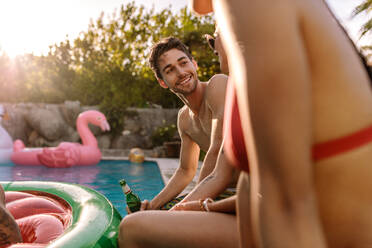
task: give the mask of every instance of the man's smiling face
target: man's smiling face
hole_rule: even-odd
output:
[[[158,81],[163,88],[168,88],[175,93],[179,93],[185,95],[191,94],[195,90],[198,81],[197,74],[197,66],[195,61],[189,59],[187,55],[183,52],[179,50],[174,48],[162,54],[159,58],[158,63],[163,80]],[[160,82],[160,81],[164,81],[165,85]]]

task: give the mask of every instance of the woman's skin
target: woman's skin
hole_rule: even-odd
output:
[[[289,0],[276,2],[231,0],[215,0],[214,5],[218,22],[224,34],[224,43],[229,44],[228,59],[233,62],[229,65],[236,84],[243,129],[251,166],[251,189],[246,175],[240,178],[238,193],[238,210],[241,247],[293,247],[369,247],[372,242],[369,233],[372,221],[369,209],[372,202],[370,194],[372,172],[368,163],[372,158],[370,144],[343,154],[314,163],[311,158],[311,148],[313,144],[350,134],[372,123],[371,100],[368,78],[353,48],[336,24],[321,1]],[[145,247],[150,244],[154,247],[215,247],[219,246],[235,247],[236,221],[234,216],[215,213],[191,212],[175,212],[170,215],[166,212],[156,213],[149,216],[129,215],[128,227],[123,227],[130,236],[125,236],[127,247]],[[214,223],[215,220],[224,225],[223,229],[234,231],[221,233],[216,229],[202,223]],[[173,223],[171,229],[167,226],[153,228],[154,223]],[[231,244],[221,243],[231,238],[235,241]],[[139,230],[131,227],[130,223],[135,223]],[[141,232],[149,235],[143,240]]]
[[[245,239],[252,233],[256,247],[371,247],[372,213],[371,215],[372,198],[370,194],[372,187],[372,142],[344,153],[315,162],[312,159],[312,145],[339,138],[353,133],[372,124],[372,99],[369,79],[360,59],[349,40],[330,14],[324,2],[320,0],[280,0],[274,1],[248,0],[214,0],[213,5],[218,24],[224,34],[223,41],[227,48],[230,72],[235,82],[245,142],[247,146],[250,168],[251,189],[245,179],[241,184],[238,192],[238,212],[241,234],[241,247],[251,247],[250,239]]]
[[[119,247],[161,247],[161,248],[168,247],[196,247],[219,247],[223,248],[230,247],[238,247],[238,235],[235,215],[226,214],[214,212],[188,211],[144,211],[126,216],[126,220],[125,225],[120,226],[125,230],[119,237]]]

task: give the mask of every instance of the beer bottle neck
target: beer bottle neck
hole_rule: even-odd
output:
[[[131,191],[130,187],[126,184],[122,186],[122,188],[125,194],[127,194],[131,193]]]
[[[130,190],[123,192],[126,194],[132,193],[133,192],[129,189]]]

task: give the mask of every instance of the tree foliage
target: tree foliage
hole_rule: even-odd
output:
[[[372,9],[372,0],[364,0],[363,2],[356,7],[353,11],[353,16],[356,16],[362,13],[366,13],[365,14],[369,13]],[[369,18],[362,26],[360,30],[361,32],[361,36],[363,36],[365,35],[372,30],[372,18]]]
[[[211,16],[201,17],[195,17],[185,8],[175,14],[168,8],[158,12],[153,9],[148,10],[131,2],[125,5],[110,15],[103,14],[96,20],[91,22],[88,28],[72,41],[66,40],[51,46],[48,54],[43,56],[37,56],[30,54],[19,56],[12,60],[4,53],[0,53],[0,101],[13,102],[27,101],[32,102],[60,103],[66,100],[78,100],[85,105],[99,105],[101,110],[105,113],[115,130],[120,130],[122,124],[122,117],[127,107],[144,107],[154,104],[160,105],[166,108],[178,107],[182,104],[176,96],[158,86],[153,73],[148,65],[147,60],[151,45],[162,38],[169,36],[174,36],[179,38],[188,46],[199,65],[198,74],[201,80],[207,80],[214,74],[219,72],[218,61],[202,37],[205,33],[214,33],[214,21]]]

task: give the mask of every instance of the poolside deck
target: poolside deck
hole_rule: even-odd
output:
[[[170,178],[171,178],[175,171],[178,167],[179,163],[179,159],[167,158],[152,158],[150,157],[145,159],[148,161],[152,161],[157,162],[158,165],[165,185],[166,184],[167,184]],[[188,193],[193,189],[196,184],[199,174],[201,163],[199,163],[197,173],[190,184],[189,184],[181,194],[181,195],[184,194]],[[115,160],[128,160],[128,157],[124,156],[103,156],[102,159]]]

